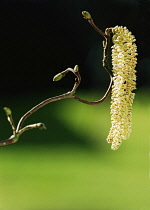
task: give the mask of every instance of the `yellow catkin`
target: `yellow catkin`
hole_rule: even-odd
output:
[[[111,149],[116,150],[122,144],[122,140],[128,139],[131,132],[131,128],[132,124],[131,120],[132,116],[132,105],[135,93],[131,92],[136,88],[136,74],[135,76],[136,71],[135,69],[137,61],[137,48],[135,42],[135,38],[126,27],[115,26],[117,27],[112,28],[113,37],[112,38],[113,45],[112,48],[112,52],[113,82],[111,98],[111,124],[112,124],[107,140],[108,143],[112,143]]]

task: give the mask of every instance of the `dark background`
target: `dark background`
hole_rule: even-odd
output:
[[[52,79],[54,75],[68,67],[73,67],[77,64],[79,65],[82,78],[82,82],[80,88],[86,88],[102,89],[107,87],[109,78],[102,66],[101,62],[102,58],[102,48],[101,43],[104,39],[90,27],[87,21],[82,18],[81,11],[86,10],[90,12],[96,24],[103,30],[108,27],[112,27],[118,25],[126,26],[135,36],[137,40],[138,52],[137,78],[138,87],[145,87],[149,86],[150,70],[150,45],[149,41],[150,33],[150,0],[109,0],[105,1],[95,0],[78,0],[74,1],[64,0],[58,0],[54,1],[46,0],[0,0],[0,73],[0,94],[3,95],[26,93],[32,93],[32,91],[50,91],[53,89],[71,88],[74,81],[73,75],[69,75],[61,81],[53,84]]]

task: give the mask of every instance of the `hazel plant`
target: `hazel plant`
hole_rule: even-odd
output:
[[[0,142],[0,146],[12,144],[18,141],[21,134],[28,130],[35,128],[46,129],[45,125],[42,123],[37,123],[29,125],[23,127],[24,121],[35,112],[44,106],[52,102],[68,98],[70,98],[89,105],[94,105],[99,104],[105,101],[111,92],[111,107],[110,105],[111,113],[111,126],[109,134],[107,138],[107,142],[112,144],[110,149],[114,150],[118,149],[122,142],[122,140],[128,139],[130,135],[131,131],[132,121],[132,105],[135,93],[131,92],[136,89],[136,71],[135,69],[137,61],[137,48],[135,42],[135,37],[131,33],[126,27],[118,26],[111,28],[106,28],[105,32],[98,28],[95,24],[89,13],[83,10],[82,14],[83,16],[99,34],[103,36],[105,40],[103,42],[103,61],[102,59],[103,66],[106,70],[110,77],[110,83],[106,92],[100,100],[91,102],[83,99],[75,95],[77,89],[81,81],[78,64],[73,68],[69,68],[57,74],[53,79],[53,81],[58,81],[62,79],[68,72],[72,72],[75,76],[75,82],[72,90],[68,92],[61,95],[49,98],[43,101],[35,106],[22,116],[16,127],[13,120],[12,113],[10,109],[6,107],[4,109],[8,120],[12,128],[12,135],[6,140]],[[108,64],[111,59],[112,67]],[[111,56],[108,54],[111,49]]]

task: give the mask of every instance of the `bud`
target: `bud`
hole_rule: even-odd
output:
[[[4,107],[4,110],[7,116],[10,116],[12,113],[10,109],[8,107]]]
[[[85,19],[91,19],[91,17],[90,13],[86,11],[82,11],[82,15],[83,15]]]
[[[79,66],[77,65],[75,65],[74,70],[74,72],[78,72],[79,68]]]
[[[41,123],[37,123],[36,125],[39,129],[43,130],[47,128],[46,127],[45,124]]]
[[[62,73],[58,73],[58,74],[54,76],[53,81],[58,81],[62,79],[63,75]]]

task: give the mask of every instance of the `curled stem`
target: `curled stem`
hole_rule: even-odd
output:
[[[96,101],[91,102],[83,99],[77,96],[73,96],[73,100],[74,99],[83,103],[90,105],[96,105],[101,103],[105,101],[109,95],[111,91],[112,84],[113,82],[112,77],[110,77],[110,83],[108,88],[106,92],[102,98]]]

